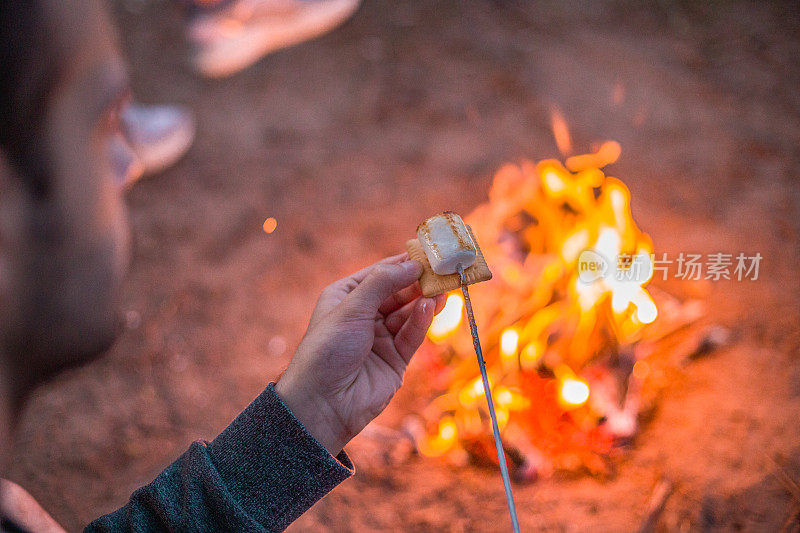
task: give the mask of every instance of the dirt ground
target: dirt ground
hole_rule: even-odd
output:
[[[71,530],[117,507],[197,438],[212,439],[286,364],[300,338],[317,294],[328,282],[399,249],[423,217],[447,208],[466,213],[485,199],[492,174],[504,162],[557,156],[548,121],[553,105],[563,110],[578,148],[597,140],[616,139],[624,150],[613,170],[632,190],[634,215],[660,252],[760,252],[764,256],[758,281],[666,285],[674,294],[704,298],[712,321],[732,328],[733,344],[691,365],[665,392],[658,411],[610,480],[561,476],[514,488],[523,531],[631,531],[641,522],[652,487],[663,474],[676,483],[659,525],[662,530],[777,530],[787,518],[793,501],[775,478],[772,455],[786,456],[790,473],[800,480],[800,317],[798,272],[800,217],[800,11],[795,3],[719,2],[487,2],[366,0],[350,22],[323,38],[274,54],[231,80],[203,81],[188,70],[179,9],[165,0],[126,0],[113,6],[138,97],[145,102],[182,101],[197,111],[200,135],[187,157],[163,175],[139,183],[128,195],[134,257],[123,294],[128,328],[108,357],[42,388],[30,404],[18,437],[12,479],[26,487]],[[503,531],[509,526],[498,472],[486,467],[455,468],[418,456],[393,469],[358,463],[367,446],[357,440],[350,451],[359,471],[297,521],[294,531]],[[412,370],[408,390],[401,391],[379,423],[393,427],[420,400],[412,395],[426,377]],[[260,226],[269,215],[278,219],[277,231],[267,236]]]

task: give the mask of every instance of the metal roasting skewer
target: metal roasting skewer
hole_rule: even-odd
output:
[[[459,264],[457,270],[460,277],[461,287],[465,302],[472,338],[478,361],[492,425],[494,437],[502,479],[514,533],[519,533],[520,530],[510,483],[509,475],[502,444],[489,382],[472,307],[463,266]]]

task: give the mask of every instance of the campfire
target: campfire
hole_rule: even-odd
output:
[[[489,282],[472,287],[475,309],[504,446],[517,480],[530,480],[555,470],[586,471],[596,474],[609,473],[613,454],[636,436],[641,416],[651,408],[671,369],[681,364],[673,355],[686,358],[697,350],[708,331],[680,350],[663,350],[667,337],[703,315],[698,302],[681,302],[648,286],[654,272],[654,250],[651,238],[638,227],[631,213],[631,193],[622,181],[603,172],[621,153],[620,144],[607,140],[590,153],[566,157],[564,162],[554,159],[503,166],[495,175],[487,202],[478,206],[465,220],[472,227],[495,277]],[[464,325],[462,295],[450,293],[443,311],[434,319],[421,360],[438,394],[420,414],[421,422],[409,425],[419,452],[428,457],[441,457],[455,464],[495,457],[485,398],[468,328]],[[570,152],[569,134],[562,119],[554,115],[556,141],[565,156]]]

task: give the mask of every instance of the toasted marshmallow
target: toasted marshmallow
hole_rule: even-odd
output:
[[[441,275],[446,275],[456,273],[459,264],[465,269],[472,265],[476,258],[476,247],[461,217],[457,214],[449,211],[445,211],[428,219],[419,225],[417,229],[417,236],[434,273]]]

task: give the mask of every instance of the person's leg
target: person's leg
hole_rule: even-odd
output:
[[[311,39],[330,31],[349,18],[359,6],[361,0],[182,0],[191,6],[187,32],[193,51],[192,63],[198,72],[207,77],[224,77],[237,73],[271,52]]]
[[[176,163],[190,148],[195,136],[195,123],[194,116],[188,108],[178,105],[146,105],[131,101],[122,110],[120,118],[120,132],[116,149],[114,153],[116,179],[122,186],[129,186],[141,177],[161,172]]]

